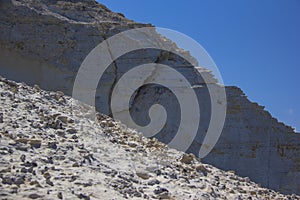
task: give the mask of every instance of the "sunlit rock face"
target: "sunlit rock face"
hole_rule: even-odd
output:
[[[151,26],[147,24],[140,24],[127,19],[121,14],[111,12],[106,7],[91,0],[81,1],[65,1],[1,0],[0,5],[0,74],[4,77],[32,85],[36,84],[47,90],[63,91],[66,95],[72,95],[73,83],[80,65],[91,50],[104,40],[120,32],[135,28]],[[258,104],[250,102],[242,91],[236,87],[226,87],[227,101],[227,115],[222,135],[213,150],[203,161],[214,165],[222,169],[231,170],[242,176],[247,176],[263,186],[286,193],[300,193],[300,136],[296,134],[292,128],[280,123],[275,119]],[[207,91],[207,84],[215,85],[216,80],[204,69],[197,69],[177,56],[155,50],[144,50],[130,53],[116,60],[109,68],[98,86],[95,100],[97,109],[102,113],[111,114],[110,106],[110,97],[114,84],[130,67],[151,62],[171,65],[178,71],[188,78],[193,86],[200,86],[195,89],[197,95],[204,100],[200,102],[201,116],[199,131],[188,152],[198,154],[210,120],[210,103]],[[166,126],[155,136],[161,141],[168,143],[174,137],[180,121],[180,110],[178,103],[171,91],[158,85],[148,85],[148,87],[141,87],[132,97],[131,112],[136,114],[134,120],[141,125],[145,125],[150,122],[146,110],[154,103],[158,103],[164,106],[168,114]],[[178,48],[171,41],[160,39],[163,44]],[[205,84],[200,74],[207,77],[211,80]]]

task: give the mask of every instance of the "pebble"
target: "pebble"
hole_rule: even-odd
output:
[[[184,154],[181,159],[180,161],[183,163],[187,164],[191,164],[194,159],[194,156],[191,154]]]
[[[143,179],[145,179],[145,180],[150,178],[150,176],[147,172],[143,171],[137,171],[136,174],[137,176]]]

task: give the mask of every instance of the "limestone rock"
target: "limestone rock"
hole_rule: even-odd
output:
[[[187,154],[169,148],[164,145],[159,145],[155,148],[145,145],[154,140],[137,135],[135,131],[127,128],[122,124],[106,116],[102,116],[109,125],[102,127],[84,116],[88,106],[81,103],[65,95],[66,104],[62,104],[50,96],[51,92],[42,90],[38,91],[26,85],[0,78],[0,105],[1,111],[6,118],[0,125],[1,144],[0,149],[1,156],[0,175],[0,190],[1,198],[8,199],[99,199],[103,200],[108,199],[201,199],[205,198],[214,199],[300,199],[297,195],[284,195],[274,191],[263,188],[246,178],[243,178],[219,169],[207,164],[201,163],[196,159],[190,164],[181,163],[179,159]],[[68,127],[77,131],[77,142],[72,138],[74,134],[57,135],[58,131],[55,127],[44,126],[31,128],[30,123],[35,120],[45,124],[52,117],[63,116],[74,119],[77,123],[68,124]],[[28,148],[27,152],[15,145],[18,138],[26,138],[16,144],[27,145],[31,144],[39,145],[39,148]],[[14,89],[9,85],[14,85],[18,89],[13,99],[3,95]],[[206,175],[194,171],[198,169],[210,171]],[[140,149],[129,147],[134,142]],[[14,102],[19,102],[19,107],[14,107]],[[115,130],[108,133],[106,129]],[[18,123],[18,128],[14,127]],[[14,120],[16,124],[11,123]]]
[[[112,36],[125,30],[152,25],[137,23],[125,18],[122,14],[114,13],[104,6],[92,0],[77,1],[35,0],[0,0],[0,75],[18,81],[22,81],[30,85],[40,85],[30,92],[43,93],[41,89],[64,92],[47,93],[45,98],[64,105],[68,102],[64,94],[71,95],[74,81],[78,68],[89,52],[99,43]],[[260,106],[249,101],[243,92],[238,87],[226,87],[226,91],[228,104],[226,122],[221,137],[213,150],[203,161],[214,165],[225,170],[235,170],[237,175],[246,176],[265,187],[286,193],[295,193],[300,194],[300,164],[299,160],[300,150],[300,136],[290,127],[279,122]],[[160,51],[148,50],[140,52],[135,52],[117,60],[107,73],[104,81],[96,95],[96,105],[98,110],[105,114],[110,115],[109,98],[113,85],[123,72],[132,65],[156,61],[167,65],[172,64],[181,73],[190,79],[198,95],[204,99],[207,95],[200,73],[208,78],[211,85],[215,85],[216,81],[207,69],[189,65],[174,55],[165,54]],[[132,110],[142,110],[156,102],[163,103],[168,111],[168,116],[173,116],[164,130],[156,136],[158,140],[167,143],[172,138],[178,127],[178,115],[180,111],[174,98],[170,102],[171,93],[158,86],[143,87],[137,92],[132,105]],[[68,142],[68,139],[78,143],[81,138],[76,135],[79,130],[72,129],[72,120],[48,116],[47,120],[41,119],[42,124],[33,120],[29,126],[35,129],[48,127],[51,131],[52,139],[59,137],[62,143]],[[188,152],[197,154],[202,143],[210,117],[208,101],[202,101],[200,106],[202,111],[201,128]],[[13,100],[22,88],[16,83],[3,79],[2,84],[11,89],[2,91],[1,100]],[[0,126],[10,123],[16,130],[20,129],[20,123],[12,121],[4,111],[0,110]],[[31,149],[31,145],[21,141],[13,145],[14,149],[26,153]],[[114,128],[114,123],[108,119],[108,123],[100,122],[101,127],[111,126],[105,129],[107,135],[112,135],[117,132]],[[178,49],[172,41],[162,38],[158,41],[190,56],[188,52]],[[147,144],[152,147],[151,151],[165,146],[161,143],[149,140]],[[147,114],[141,113],[141,117],[135,119],[142,124],[148,124]],[[14,132],[9,132],[1,131],[1,137],[18,138]],[[31,104],[27,104],[25,110],[34,110],[38,109]],[[13,102],[12,108],[23,107],[19,102]],[[137,148],[135,139],[128,148],[129,149]],[[42,149],[43,145],[33,144],[34,150]],[[75,147],[71,144],[65,149],[58,149],[65,152]],[[51,157],[43,159],[49,163],[56,162]],[[110,140],[119,143],[121,138],[115,137]],[[9,154],[10,149],[1,151],[4,154]],[[90,197],[88,194],[75,193],[78,195]],[[45,111],[39,110],[42,114],[46,115]],[[126,141],[121,141],[126,145]],[[137,190],[136,195],[140,194]]]

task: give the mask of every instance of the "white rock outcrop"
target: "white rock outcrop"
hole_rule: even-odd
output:
[[[79,1],[75,0],[69,1],[43,0],[0,0],[0,74],[7,78],[18,81],[22,81],[30,85],[37,84],[43,89],[63,92],[68,95],[72,94],[73,83],[77,72],[82,62],[87,55],[97,44],[110,37],[125,30],[152,25],[137,23],[127,19],[121,14],[111,12],[104,6],[92,0]],[[214,149],[203,161],[225,170],[234,170],[238,175],[247,176],[264,187],[291,194],[293,193],[300,194],[300,135],[295,133],[293,129],[276,120],[258,104],[250,102],[242,91],[236,87],[226,87],[227,100],[228,104],[225,126],[220,139]],[[197,70],[179,57],[156,50],[147,50],[140,52],[133,52],[119,59],[112,65],[99,85],[103,92],[98,91],[96,97],[97,109],[105,114],[110,115],[110,102],[109,95],[116,81],[124,71],[132,66],[150,62],[156,62],[174,66],[180,72],[191,80],[192,85],[203,85],[196,89],[197,95],[205,99],[208,95],[202,79]],[[155,136],[160,140],[166,143],[173,137],[172,133],[178,128],[178,116],[179,111],[178,103],[170,91],[156,85],[151,85],[147,87],[142,87],[135,95],[132,105],[132,110],[139,114],[135,120],[142,125],[147,123],[148,119],[146,114],[142,112],[140,108],[147,108],[154,102],[160,102],[170,114],[165,129]],[[201,106],[201,121],[199,133],[187,152],[198,153],[210,119],[210,101],[202,101]],[[201,69],[205,76],[210,78],[209,84],[215,84],[215,79],[205,69]],[[165,44],[178,48],[171,41],[165,40]],[[138,173],[143,177],[148,177],[142,172]],[[39,145],[37,141],[33,141],[34,145]],[[158,194],[165,192],[158,190]]]

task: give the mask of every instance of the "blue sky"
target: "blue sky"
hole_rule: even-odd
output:
[[[286,124],[296,128],[300,132],[300,86],[299,82],[300,68],[300,0],[247,0],[243,1],[237,0],[219,1],[221,0],[190,0],[186,1],[180,0],[153,0],[149,1],[135,0],[98,0],[114,12],[121,12],[128,18],[138,22],[150,23],[156,26],[172,29],[183,33],[194,39],[204,47],[216,63],[222,75],[225,85],[234,85],[242,88],[251,101],[255,101],[264,106],[275,117]]]

